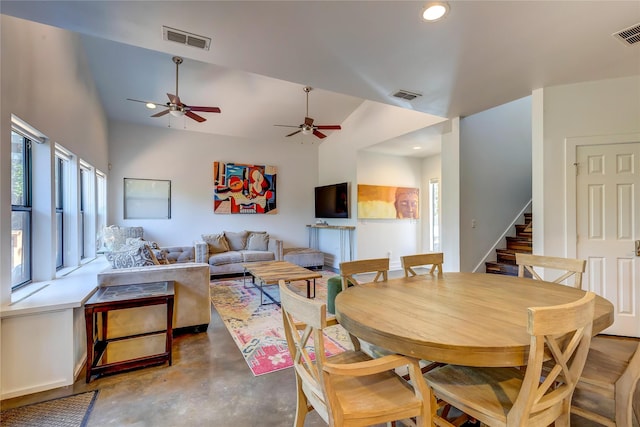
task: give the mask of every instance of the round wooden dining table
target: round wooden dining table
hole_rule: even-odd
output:
[[[441,277],[427,275],[356,285],[338,294],[335,301],[337,321],[350,333],[363,340],[397,353],[421,359],[460,365],[489,367],[526,365],[530,340],[527,330],[528,307],[547,306],[567,303],[581,298],[586,292],[568,286],[542,281],[503,275],[475,273],[446,273]],[[600,333],[614,322],[613,304],[597,295],[592,334]]]

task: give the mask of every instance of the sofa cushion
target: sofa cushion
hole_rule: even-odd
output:
[[[266,232],[262,233],[251,232],[248,237],[246,247],[247,250],[258,251],[267,251],[268,249],[269,236]]]
[[[222,232],[218,234],[204,234],[200,237],[207,243],[209,250],[209,254],[215,254],[225,252],[230,250],[227,240]]]
[[[247,238],[249,233],[247,231],[235,232],[224,231],[224,235],[226,238],[229,246],[229,250],[234,251],[238,251],[246,249]]]
[[[120,250],[108,252],[105,255],[107,259],[111,264],[112,268],[116,269],[121,268],[141,267],[148,266],[159,265],[159,263],[152,251],[148,245],[132,245],[120,247]]]
[[[239,263],[243,262],[243,257],[241,252],[235,251],[229,251],[225,252],[219,253],[212,255],[209,259],[209,265],[221,265],[235,263]]]
[[[178,263],[195,262],[195,250],[194,246],[174,246],[172,247],[163,247],[162,251],[166,253],[166,257],[170,265],[171,264]]]
[[[243,258],[243,262],[250,262],[271,261],[276,259],[274,253],[267,251],[256,251],[246,250],[241,252]]]

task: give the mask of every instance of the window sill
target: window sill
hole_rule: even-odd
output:
[[[108,262],[103,257],[99,257],[94,260],[65,272],[62,276],[58,271],[57,278],[47,281],[35,282],[12,293],[11,302],[0,307],[0,318],[6,318],[30,314],[68,309],[80,307],[93,293],[97,287],[96,275],[108,266]]]

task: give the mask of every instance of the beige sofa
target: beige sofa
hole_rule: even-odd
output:
[[[163,265],[159,265],[114,269],[110,267],[97,274],[97,286],[110,286],[173,280],[175,284],[175,293],[173,327],[175,333],[206,331],[211,319],[211,307],[209,291],[209,265],[201,263],[186,262]],[[151,306],[113,311],[109,313],[109,337],[116,337],[162,329],[161,327],[166,320],[166,310],[164,306]]]
[[[202,240],[194,242],[196,262],[209,264],[210,276],[227,275],[237,275],[244,272],[243,264],[252,262],[275,261],[283,261],[283,245],[282,241],[269,236],[267,232],[253,232],[249,231],[233,232],[226,231],[216,234],[202,235]]]

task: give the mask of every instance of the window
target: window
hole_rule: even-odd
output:
[[[64,275],[96,256],[97,240],[97,226],[104,227],[107,213],[106,188],[106,175],[97,171],[91,164],[78,158],[75,154],[57,143],[53,146],[45,135],[16,116],[11,115],[11,173],[12,235],[11,246],[12,291],[33,282],[48,281]]]
[[[70,236],[65,236],[65,209],[68,209],[68,204],[71,200],[72,194],[69,192],[70,184],[71,155],[60,147],[56,145],[55,176],[56,232],[56,270],[60,270],[65,264],[66,241]]]
[[[81,247],[80,248],[80,258],[83,259],[90,255],[88,244],[90,225],[90,219],[92,210],[90,204],[91,196],[91,171],[88,166],[81,164],[80,171],[80,201],[79,206],[80,210],[79,219],[79,226]]]
[[[65,159],[56,155],[55,172],[55,200],[56,246],[56,269],[58,270],[62,268],[64,264],[64,200],[65,194],[64,187],[66,183],[65,180],[66,164]]]
[[[107,179],[105,174],[100,171],[96,171],[96,202],[97,206],[96,219],[97,234],[96,241],[96,251],[100,252],[104,250],[103,234],[103,231],[107,224]]]
[[[31,234],[32,212],[32,179],[31,156],[31,140],[18,132],[12,131],[11,148],[11,154],[12,220],[11,238],[12,242],[11,260],[12,276],[12,290],[30,282],[32,278],[31,262],[32,256],[32,238]]]
[[[430,251],[440,251],[440,214],[439,185],[439,179],[430,179],[429,184],[430,196],[429,200],[430,220]]]

